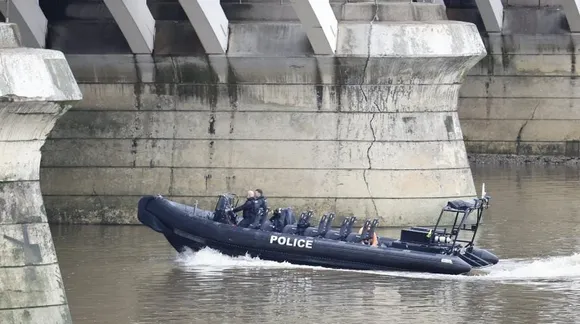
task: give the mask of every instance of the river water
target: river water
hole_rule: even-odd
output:
[[[499,264],[476,276],[452,276],[427,274],[387,273],[332,270],[276,263],[241,257],[231,258],[210,250],[177,255],[160,235],[143,226],[53,226],[52,230],[74,323],[176,323],[356,323],[360,321],[382,323],[580,323],[580,171],[578,167],[474,166],[473,171],[478,189],[483,181],[493,200],[477,239],[478,245],[491,250],[502,259]],[[383,230],[383,234],[398,235],[397,231]]]

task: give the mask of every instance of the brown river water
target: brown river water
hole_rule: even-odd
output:
[[[502,259],[499,264],[474,276],[454,276],[412,273],[333,270],[277,263],[243,257],[231,258],[210,250],[177,255],[162,236],[143,226],[51,226],[74,324],[95,323],[127,324],[138,323],[278,323],[438,323],[580,323],[580,168],[560,166],[472,166],[477,188],[484,182],[492,200],[477,238],[478,246],[489,249]],[[384,229],[381,234],[398,236],[398,230]]]

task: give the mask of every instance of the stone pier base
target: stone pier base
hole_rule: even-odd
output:
[[[1,23],[0,28],[0,324],[21,323],[71,323],[66,297],[40,190],[39,171],[41,156],[40,149],[57,119],[65,113],[73,102],[81,99],[81,94],[64,55],[59,51],[21,48],[17,25]]]

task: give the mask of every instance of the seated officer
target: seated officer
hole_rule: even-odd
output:
[[[255,198],[254,192],[250,190],[247,194],[247,200],[244,204],[233,209],[233,212],[236,213],[240,211],[243,211],[242,215],[242,219],[237,225],[241,227],[247,227],[253,222],[255,217],[257,217],[258,206],[258,202]]]
[[[378,237],[375,231],[373,234],[370,238],[362,240],[361,243],[365,245],[370,245],[375,247],[378,246]],[[364,229],[362,226],[357,234],[362,235]]]

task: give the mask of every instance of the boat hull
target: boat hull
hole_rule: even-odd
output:
[[[235,256],[248,254],[266,260],[312,266],[360,270],[397,271],[410,271],[446,274],[466,274],[473,268],[462,259],[454,255],[439,254],[388,247],[374,247],[361,244],[317,237],[312,237],[244,228],[213,221],[211,212],[176,203],[162,197],[146,196],[139,201],[138,216],[140,221],[154,230],[163,234],[174,249],[181,253],[186,246],[196,251],[207,246],[227,255]]]

